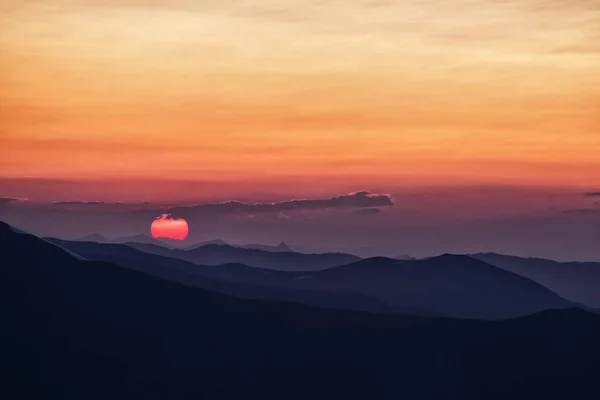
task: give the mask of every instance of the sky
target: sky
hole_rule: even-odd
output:
[[[326,199],[364,190],[412,199],[411,209],[446,220],[459,219],[458,226],[468,218],[446,203],[434,209],[421,199],[429,193],[460,193],[460,202],[482,219],[532,218],[533,212],[554,207],[547,197],[561,194],[560,213],[585,209],[582,228],[571,233],[577,238],[589,237],[598,205],[582,194],[600,190],[600,5],[597,0],[395,0],[288,0],[284,1],[164,0],[2,0],[0,10],[0,197],[55,207],[52,203],[91,201],[187,205],[235,200],[246,202],[280,202],[295,199]],[[403,201],[385,211],[400,225]],[[357,226],[365,226],[368,213],[355,216]],[[12,211],[3,218],[16,218],[13,201]],[[370,239],[365,235],[354,238],[356,243]]]

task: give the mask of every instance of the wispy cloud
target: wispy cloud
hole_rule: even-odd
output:
[[[21,199],[13,198],[0,198],[0,204],[7,204],[13,202],[18,201]]]
[[[105,204],[104,202],[98,201],[57,201],[59,202],[55,202],[52,204],[61,205],[98,205]]]
[[[362,215],[370,216],[373,215],[377,215],[383,212],[381,209],[375,208],[364,208],[366,209],[361,209],[356,212],[357,214]]]
[[[566,214],[579,216],[583,216],[600,215],[600,208],[581,208],[583,209],[579,209],[565,210],[561,212],[564,214]]]
[[[354,192],[344,195],[327,199],[305,199],[268,203],[256,203],[252,204],[233,201],[228,202],[169,208],[168,210],[172,215],[187,217],[199,214],[219,214],[242,213],[251,213],[280,212],[300,210],[316,210],[334,208],[366,208],[388,206],[393,206],[393,202],[388,194],[377,194],[365,191]]]

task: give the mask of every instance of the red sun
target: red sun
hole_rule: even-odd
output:
[[[188,233],[188,225],[185,219],[175,219],[170,216],[170,214],[162,214],[153,221],[151,225],[151,233],[154,238],[168,238],[178,240],[184,240]]]

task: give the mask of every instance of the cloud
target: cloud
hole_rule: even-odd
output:
[[[600,197],[600,192],[587,192],[582,194],[585,196],[588,197]]]
[[[366,209],[361,209],[355,212],[360,215],[369,215],[367,216],[373,215],[377,215],[383,212],[381,209],[375,208],[364,208]]]
[[[125,205],[125,203],[121,202],[113,202],[93,201],[57,201],[52,203],[55,205]]]
[[[55,202],[52,204],[61,205],[98,205],[105,204],[104,202],[96,201],[57,201],[59,202]],[[116,203],[114,204],[118,204],[120,203]]]
[[[156,220],[154,221],[160,221],[171,220],[175,221],[179,220],[175,218],[170,214],[164,213],[166,214],[162,214],[154,219]]]
[[[7,204],[13,202],[19,201],[19,199],[15,198],[0,198],[0,204]]]
[[[317,210],[333,208],[365,208],[389,206],[393,206],[393,202],[388,194],[376,194],[366,191],[354,192],[344,195],[327,199],[307,199],[268,203],[256,203],[252,204],[233,201],[218,203],[168,208],[170,214],[187,217],[202,214],[255,213],[280,212],[303,210]]]
[[[565,214],[580,216],[600,215],[600,208],[588,208],[584,209],[579,209],[563,210],[562,213]]]
[[[25,201],[28,199],[26,198],[18,198],[0,197],[0,210],[4,211],[6,210],[13,209],[13,203],[16,203],[21,201]]]

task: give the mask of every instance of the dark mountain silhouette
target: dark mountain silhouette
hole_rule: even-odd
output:
[[[87,242],[108,243],[128,243],[126,242],[151,244],[164,247],[173,248],[184,248],[189,247],[189,242],[185,241],[168,238],[156,238],[143,234],[119,237],[112,239],[107,238],[99,234],[91,234],[78,239],[77,241]]]
[[[190,242],[186,240],[181,240],[163,237],[158,237],[160,238],[155,238],[160,242],[161,242],[163,246],[166,246],[170,248],[175,248],[184,249],[190,245]]]
[[[163,247],[170,247],[164,242],[144,234],[138,234],[136,235],[120,237],[117,237],[111,240],[112,243],[135,243],[150,244]]]
[[[593,308],[600,308],[600,262],[558,262],[551,260],[535,258],[526,258],[490,253],[481,253],[471,256],[508,271],[524,276],[541,284],[568,300],[580,303]]]
[[[272,252],[295,252],[295,250],[294,250],[285,243],[283,242],[282,242],[278,245],[274,246],[270,245],[256,244],[250,244],[242,246],[238,246],[240,247],[248,249],[253,249]]]
[[[362,294],[344,293],[342,295],[325,291],[291,287],[290,283],[300,274],[260,269],[239,264],[227,264],[216,266],[204,266],[177,259],[143,252],[124,244],[103,244],[92,242],[73,242],[52,238],[43,239],[88,260],[110,262],[128,268],[173,281],[239,297],[270,300],[282,300],[324,307],[386,313],[401,312],[389,306],[384,302]]]
[[[417,315],[429,315],[481,319],[502,319],[521,316],[549,309],[567,308],[576,306],[540,285],[528,279],[467,256],[445,255],[417,261],[402,261],[380,257],[363,260],[358,262],[325,270],[296,272],[286,272],[246,266],[239,263],[209,267],[196,265],[172,259],[171,255],[180,256],[181,251],[152,246],[151,253],[142,254],[134,248],[147,248],[152,245],[130,244],[125,246],[63,241],[48,239],[65,248],[88,259],[112,262],[147,272],[157,261],[153,256],[161,256],[160,266],[168,271],[179,268],[199,276],[240,285],[256,287],[252,297],[257,298],[294,300],[301,303],[317,305],[335,305],[332,300],[307,302],[307,292],[329,293],[350,296],[347,302],[342,299],[335,303],[336,308],[376,310]],[[185,277],[173,280],[217,291],[216,286],[189,280]],[[278,289],[280,294],[291,289],[295,295],[278,296],[266,287]],[[235,294],[242,293],[232,288],[225,290],[220,288],[224,293]],[[380,304],[372,304],[374,298],[387,305],[387,309]],[[169,275],[152,273],[157,276],[173,278]],[[359,294],[370,300],[355,298]],[[289,254],[285,253],[266,253],[271,254]]]
[[[354,262],[361,259],[358,257],[341,253],[308,254],[289,252],[277,252],[248,249],[226,245],[208,245],[185,251],[174,249],[165,249],[158,246],[136,243],[128,243],[128,245],[142,251],[152,254],[156,254],[179,259],[203,265],[216,265],[232,263],[238,263],[253,267],[285,271],[310,271],[321,270]]]
[[[573,307],[573,303],[568,302],[546,288],[531,280],[509,272],[468,256],[446,254],[438,257],[413,261],[404,261],[378,257],[362,260],[353,264],[338,267],[315,273],[306,273],[299,282],[299,287],[331,291],[361,293],[381,299],[391,306],[409,309],[427,310],[428,314],[452,317],[482,319],[500,319],[517,317],[549,309],[557,309]]]
[[[204,246],[209,245],[224,245],[226,246],[230,245],[223,240],[219,239],[213,239],[215,240],[210,240],[197,243],[191,246],[184,248],[186,250],[190,250]]]
[[[105,243],[109,243],[112,241],[111,240],[99,234],[95,233],[93,234],[87,235],[77,239],[77,241],[92,242]]]
[[[399,255],[392,258],[399,260],[416,260],[418,259],[409,255]]]
[[[239,299],[157,278],[108,263],[77,260],[62,249],[33,236],[15,232],[0,222],[0,309],[3,320],[0,365],[3,371],[0,387],[1,399],[99,399],[116,398],[139,399],[237,399],[241,398],[280,399],[395,399],[399,398],[426,399],[590,399],[600,396],[600,345],[600,317],[577,309],[550,311],[512,320],[493,322],[379,315],[314,308],[286,303]]]

